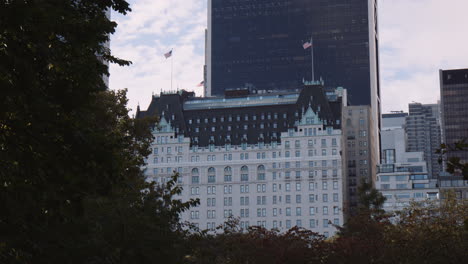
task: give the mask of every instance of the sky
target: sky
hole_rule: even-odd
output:
[[[127,88],[129,101],[128,105],[133,115],[138,104],[143,111],[148,107],[152,94],[179,89],[195,91],[197,95],[202,95],[202,88],[197,86],[203,79],[205,32],[207,25],[207,0],[177,0],[165,1],[143,0],[128,0],[133,11],[125,16],[113,13],[111,18],[118,23],[116,33],[111,36],[111,50],[115,56],[134,62],[131,66],[124,67],[110,65],[110,88],[115,90]],[[439,69],[468,68],[468,17],[466,13],[468,6],[468,0],[379,0],[379,33],[381,92],[382,112],[407,110],[410,102],[435,103],[440,99]],[[173,48],[173,56],[167,59],[163,55]],[[172,87],[171,84],[171,67],[172,69]]]

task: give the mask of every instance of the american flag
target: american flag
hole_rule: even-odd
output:
[[[304,50],[312,46],[312,43],[311,42],[307,42],[303,44],[303,48]]]
[[[172,56],[172,50],[170,50],[170,51],[164,54],[164,55],[166,59]]]

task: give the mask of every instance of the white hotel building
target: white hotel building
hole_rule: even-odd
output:
[[[152,146],[152,154],[148,157],[146,172],[148,179],[164,184],[176,171],[180,173],[179,183],[183,188],[182,195],[176,198],[185,201],[192,198],[200,198],[200,205],[193,207],[182,215],[182,220],[191,222],[203,229],[212,229],[224,223],[231,216],[238,218],[242,228],[255,225],[286,230],[294,226],[303,227],[331,237],[336,231],[335,225],[343,225],[343,192],[342,151],[341,110],[346,92],[339,88],[334,93],[325,95],[321,84],[305,85],[301,92],[271,93],[261,93],[251,94],[243,90],[232,91],[222,98],[196,98],[188,92],[155,95],[147,111],[137,111],[137,117],[158,114],[161,119],[158,127],[154,129],[155,140]]]

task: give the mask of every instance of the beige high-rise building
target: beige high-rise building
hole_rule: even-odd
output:
[[[372,130],[375,126],[370,106],[345,106],[342,112],[343,128],[343,168],[345,176],[344,189],[344,205],[345,215],[348,216],[353,213],[358,204],[358,200],[357,189],[362,179],[369,181],[375,182],[376,166],[378,162],[379,152],[379,140],[376,135]]]

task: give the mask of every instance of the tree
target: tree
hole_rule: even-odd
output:
[[[468,228],[465,227],[468,220],[468,202],[465,200],[457,200],[453,192],[446,194],[447,198],[443,200],[427,201],[423,204],[419,203],[412,203],[411,206],[398,213],[396,219],[399,221],[388,227],[385,233],[385,257],[386,263],[463,263],[466,258],[466,254],[468,247]]]
[[[441,148],[436,151],[440,156],[439,159],[439,163],[445,162],[448,172],[454,174],[458,174],[463,176],[464,180],[468,180],[468,163],[464,162],[458,157],[456,155],[457,152],[462,151],[468,151],[468,143],[465,139],[454,143],[453,145],[441,144]]]
[[[125,0],[53,0],[35,1],[13,0],[0,2],[0,169],[0,258],[0,263],[135,263],[151,263],[158,258],[171,263],[177,263],[177,245],[183,232],[177,224],[179,213],[195,203],[172,200],[172,195],[179,191],[172,181],[164,187],[146,183],[141,168],[145,163],[145,157],[150,153],[149,146],[153,139],[150,128],[157,121],[151,118],[135,120],[128,116],[126,91],[109,92],[101,77],[109,73],[105,61],[127,66],[130,62],[114,57],[104,45],[114,31],[117,23],[108,20],[106,13],[110,8],[123,14],[131,10]]]
[[[368,182],[363,178],[358,188],[358,209],[355,215],[349,218],[347,222],[341,227],[337,226],[339,231],[337,237],[332,245],[332,250],[329,256],[330,263],[381,263],[383,252],[385,245],[383,239],[386,227],[390,224],[387,216],[382,209],[383,204],[386,198]]]
[[[229,263],[233,264],[254,263],[319,263],[325,259],[327,250],[327,245],[324,240],[324,237],[309,230],[295,227],[285,232],[280,232],[277,230],[268,230],[264,228],[255,226],[245,230],[240,229],[238,225],[238,221],[231,220],[223,227],[218,228],[224,231],[220,234],[215,234],[204,231],[194,234],[190,238],[192,248],[192,252],[187,258],[188,263]]]

